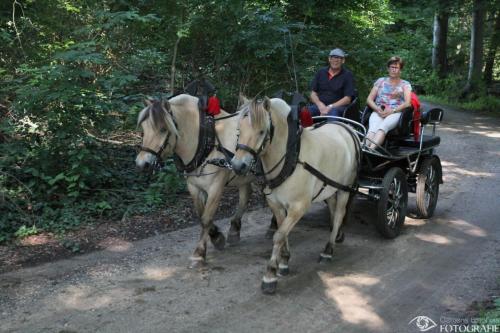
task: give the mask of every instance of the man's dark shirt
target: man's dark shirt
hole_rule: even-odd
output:
[[[334,103],[346,96],[351,97],[355,95],[354,80],[352,72],[342,66],[341,71],[331,79],[329,81],[329,72],[328,74],[329,67],[321,68],[316,74],[311,83],[311,90],[316,92],[320,100],[326,105]]]

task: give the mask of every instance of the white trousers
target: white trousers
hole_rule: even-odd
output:
[[[369,119],[369,127],[368,132],[376,133],[378,130],[382,130],[385,134],[392,129],[394,129],[397,125],[401,116],[401,112],[394,113],[384,118],[380,117],[379,113],[373,112],[372,113]]]

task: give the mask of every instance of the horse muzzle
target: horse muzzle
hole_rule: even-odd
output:
[[[238,175],[243,176],[241,175],[245,175],[250,171],[252,164],[252,160],[248,161],[244,158],[241,159],[234,157],[231,159],[231,163],[233,171]]]
[[[157,161],[156,157],[151,154],[147,153],[140,153],[136,158],[135,162],[136,166],[139,171],[148,172],[153,172],[156,168]]]

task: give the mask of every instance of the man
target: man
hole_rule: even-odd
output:
[[[342,65],[345,63],[345,52],[339,48],[335,48],[329,52],[329,66],[320,69],[316,74],[311,84],[311,93],[310,98],[314,105],[307,106],[312,116],[329,115],[342,117],[345,110],[350,103],[355,91],[353,74]]]

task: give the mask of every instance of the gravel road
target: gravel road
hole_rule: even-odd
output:
[[[427,316],[438,324],[464,318],[471,303],[498,293],[498,280],[500,276],[500,200],[500,120],[446,109],[444,123],[438,130],[442,140],[437,152],[442,161],[444,180],[434,218],[427,220],[407,219],[402,234],[394,240],[381,239],[372,224],[376,207],[368,201],[356,200],[353,218],[345,228],[346,240],[336,247],[333,261],[329,264],[318,264],[317,259],[328,238],[328,210],[325,204],[315,204],[291,233],[290,242],[291,249],[290,276],[280,279],[276,296],[266,296],[260,292],[260,283],[271,248],[271,241],[263,238],[271,215],[267,208],[251,212],[244,217],[241,243],[219,252],[209,246],[208,267],[203,270],[187,269],[188,260],[199,234],[199,227],[193,227],[134,242],[122,242],[103,251],[6,273],[0,275],[0,332],[322,332],[419,332],[412,319],[418,316]],[[227,232],[228,220],[221,220],[216,223]],[[410,195],[410,211],[415,209],[415,197]],[[437,327],[427,332],[440,332]]]

